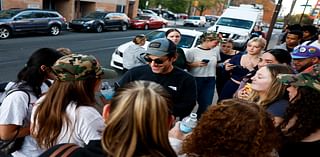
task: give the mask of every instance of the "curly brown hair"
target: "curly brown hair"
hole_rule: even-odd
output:
[[[219,157],[223,156],[228,157],[271,157],[273,151],[279,148],[279,135],[274,126],[270,115],[261,107],[254,103],[238,99],[229,99],[220,102],[216,105],[211,106],[202,116],[197,126],[189,136],[183,141],[181,153],[185,153],[188,156],[194,156],[191,154],[196,154],[196,156],[207,157]]]
[[[287,142],[292,141],[290,142],[295,142],[300,141],[307,137],[318,129],[320,128],[320,122],[319,124],[320,118],[320,101],[319,96],[320,98],[320,92],[312,88],[308,87],[298,87],[298,93],[296,97],[291,101],[286,113],[284,117],[284,120],[280,127],[284,130],[288,124],[290,120],[296,117],[297,120],[295,121],[294,125],[290,127],[287,131],[284,132],[285,138]]]

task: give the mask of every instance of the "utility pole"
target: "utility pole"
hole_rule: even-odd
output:
[[[290,10],[286,17],[285,16],[284,26],[286,26],[289,22],[290,17],[292,13],[297,0],[293,0],[293,2],[292,2]]]
[[[265,48],[267,49],[269,42],[271,38],[272,33],[274,26],[274,25],[276,22],[279,12],[281,8],[282,2],[282,0],[278,0],[278,2],[275,8],[272,18],[268,32],[266,37],[267,43]]]
[[[302,18],[303,18],[306,7],[310,5],[308,5],[309,0],[307,0],[305,5],[301,5],[304,6],[303,12],[302,13],[300,17],[299,24],[301,24]]]

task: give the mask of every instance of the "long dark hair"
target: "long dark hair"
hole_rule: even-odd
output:
[[[41,93],[41,86],[42,84],[45,80],[47,76],[47,73],[41,70],[41,66],[44,65],[47,67],[51,67],[55,62],[58,59],[63,56],[62,54],[54,49],[48,48],[41,48],[37,50],[36,50],[29,58],[27,62],[23,68],[21,69],[17,75],[17,83],[21,82],[20,87],[22,88],[27,86],[30,87],[35,96],[40,97]]]

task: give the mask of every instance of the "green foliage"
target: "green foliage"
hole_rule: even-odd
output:
[[[225,2],[225,0],[198,0],[199,2],[199,4],[197,8],[196,6],[197,10],[199,10],[201,16],[203,13],[206,9],[210,9],[214,7],[215,7],[220,4],[224,4]]]
[[[300,22],[300,19],[302,14],[298,14],[290,16],[288,23],[291,24],[295,24]],[[310,18],[309,15],[305,14],[303,16],[300,24],[302,25],[306,25],[311,24],[313,23],[313,19]]]

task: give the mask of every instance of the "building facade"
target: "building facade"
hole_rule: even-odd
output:
[[[131,18],[136,17],[139,3],[139,0],[0,0],[0,6],[1,10],[5,10],[13,8],[32,8],[43,9],[56,10],[68,20],[66,21],[70,21],[75,18],[86,15],[90,12],[97,11],[103,11],[122,12],[127,14]]]

